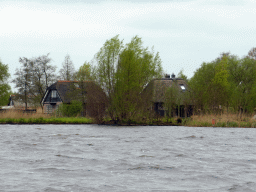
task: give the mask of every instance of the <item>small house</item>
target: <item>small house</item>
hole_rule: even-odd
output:
[[[169,116],[188,117],[192,115],[193,109],[193,105],[191,101],[189,99],[189,88],[185,80],[181,78],[176,78],[174,74],[172,74],[171,78],[170,75],[166,75],[165,78],[157,79],[153,79],[146,87],[144,92],[147,93],[147,98],[152,104],[151,108],[153,109],[156,114],[160,116],[164,116],[169,115]]]
[[[82,101],[83,105],[83,116],[88,115],[94,111],[88,107],[93,105],[88,105],[88,102],[95,104],[92,106],[100,108],[99,107],[100,104],[101,108],[100,110],[105,110],[105,106],[106,96],[102,89],[95,83],[91,81],[82,82],[74,81],[57,81],[57,82],[48,87],[42,99],[43,112],[49,114],[53,113],[59,106],[61,103],[70,104],[72,101],[77,100]]]

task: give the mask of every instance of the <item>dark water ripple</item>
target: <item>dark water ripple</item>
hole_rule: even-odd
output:
[[[256,191],[256,129],[224,128],[157,127],[112,127],[92,125],[0,125],[1,146],[0,157],[0,191],[217,191]]]

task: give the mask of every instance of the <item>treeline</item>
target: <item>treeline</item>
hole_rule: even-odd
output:
[[[194,104],[196,113],[203,113],[210,112],[217,113],[226,110],[226,112],[245,113],[253,113],[256,109],[256,49],[254,48],[250,50],[248,55],[242,58],[236,56],[229,53],[223,53],[217,58],[213,61],[208,63],[203,63],[200,68],[195,71],[194,75],[188,82],[191,89],[190,98]]]
[[[152,104],[150,100],[150,95],[147,95],[143,92],[151,80],[163,77],[162,63],[158,52],[143,46],[142,39],[137,36],[133,37],[129,43],[124,44],[118,35],[106,41],[90,62],[86,62],[76,71],[73,63],[69,55],[66,56],[58,74],[56,74],[56,66],[51,65],[51,59],[48,54],[33,58],[20,58],[19,60],[21,67],[16,70],[15,77],[12,81],[18,90],[16,94],[27,106],[28,100],[36,106],[40,106],[40,103],[47,87],[58,80],[62,80],[84,82],[94,82],[97,87],[88,87],[80,93],[71,92],[75,100],[75,94],[84,94],[82,102],[97,101],[102,101],[106,107],[106,114],[113,120],[128,120],[148,118],[153,118]],[[195,72],[193,77],[189,79],[182,72],[178,75],[187,81],[189,89],[182,95],[174,89],[170,89],[165,91],[164,109],[168,110],[166,114],[172,116],[175,108],[182,103],[186,106],[193,104],[194,108],[194,113],[205,113],[209,112],[218,113],[224,110],[235,112],[240,112],[253,113],[256,107],[256,48],[252,48],[246,57],[240,58],[229,53],[223,53],[212,62],[204,63]],[[10,91],[10,87],[7,83],[8,73],[8,66],[0,63],[0,93],[1,101],[6,98]],[[106,98],[99,94],[100,91],[97,86],[104,91]],[[92,105],[91,108],[97,108]]]
[[[162,77],[163,72],[159,52],[155,53],[153,49],[143,47],[143,43],[141,38],[137,36],[133,37],[129,43],[125,44],[120,40],[118,35],[106,41],[90,62],[86,62],[76,71],[69,55],[67,55],[58,74],[55,73],[56,69],[56,66],[52,66],[49,54],[40,56],[35,58],[20,58],[19,60],[21,67],[16,70],[15,77],[12,82],[15,83],[18,93],[14,94],[17,96],[25,103],[26,107],[29,102],[36,106],[40,106],[40,103],[47,87],[58,80],[76,81],[80,82],[93,81],[105,92],[107,99],[103,100],[106,106],[107,112],[111,119],[129,119],[140,114],[142,109],[141,105],[143,98],[139,96],[145,87],[152,79]],[[99,90],[91,86],[82,91],[83,93],[88,92],[82,102],[102,99],[102,95],[99,95]],[[77,91],[70,94],[75,98],[79,98],[74,95],[76,94],[82,94]]]

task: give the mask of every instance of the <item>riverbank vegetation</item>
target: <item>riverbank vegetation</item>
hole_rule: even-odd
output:
[[[186,80],[186,86],[175,87],[176,77],[170,79],[174,82],[172,87],[157,87],[158,92],[152,92],[149,87],[155,79],[161,80],[164,76],[160,55],[152,49],[143,46],[142,38],[135,36],[125,45],[118,35],[104,43],[91,62],[86,62],[76,71],[69,55],[66,56],[59,74],[55,74],[56,67],[50,64],[49,54],[33,58],[20,58],[21,67],[15,73],[16,78],[12,81],[19,91],[16,95],[24,105],[26,110],[30,101],[35,107],[43,108],[41,100],[48,86],[58,79],[67,81],[86,82],[94,82],[95,86],[87,86],[83,88],[74,87],[70,94],[73,100],[58,106],[54,114],[48,115],[38,112],[34,114],[20,113],[1,113],[1,122],[34,123],[74,122],[123,125],[174,125],[197,126],[213,126],[212,120],[216,121],[214,126],[223,127],[254,127],[255,123],[253,117],[256,112],[256,49],[252,48],[246,56],[240,58],[230,53],[222,53],[214,60],[210,62],[204,62],[194,73],[193,77],[189,78],[181,71],[177,77]],[[4,72],[0,79],[1,87],[5,86],[9,75],[8,66],[0,63]],[[4,96],[0,95],[6,104],[6,96],[10,91],[7,86]],[[161,94],[161,101],[153,101],[157,96],[152,94]],[[184,118],[180,117],[181,104],[184,111]],[[193,115],[187,118],[187,110],[193,111]],[[82,114],[86,114],[87,118],[78,117]],[[161,108],[161,115],[158,108]]]
[[[218,115],[212,114],[206,115],[193,115],[192,117],[184,119],[182,119],[182,124],[183,126],[198,127],[228,127],[233,128],[231,127],[238,128],[256,128],[256,121],[254,117],[253,116],[249,116],[243,115],[242,118],[238,117],[240,115],[236,114],[224,114]]]
[[[202,127],[229,127],[252,128],[256,128],[256,119],[251,115],[244,114],[226,113],[220,114],[214,114],[194,115],[188,118],[170,117],[159,117],[145,119],[139,118],[135,120],[125,120],[125,119],[117,121],[110,118],[106,117],[99,123],[102,125],[139,126],[179,126]],[[38,108],[36,113],[24,113],[21,111],[9,111],[1,113],[0,118],[0,124],[99,124],[95,119],[87,117],[82,117],[78,115],[69,117],[65,116],[59,116],[55,114],[48,115],[43,113],[42,112],[41,108]]]
[[[42,113],[42,112],[41,108],[38,108],[36,113],[25,113],[22,111],[9,110],[5,112],[0,113],[0,124],[90,124],[94,123],[93,119],[92,118],[80,117],[79,116],[75,117],[67,117],[63,116],[49,115]]]

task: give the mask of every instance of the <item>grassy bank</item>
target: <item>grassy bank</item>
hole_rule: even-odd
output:
[[[45,118],[39,117],[41,118],[16,118],[18,119],[12,118],[0,118],[0,124],[91,124],[93,123],[92,119],[79,117],[63,117],[55,118],[53,117],[49,118]]]
[[[132,120],[114,121],[110,119],[105,119],[102,124],[109,125],[116,125],[125,126],[129,125],[133,126],[137,125],[144,126],[149,125],[154,126],[152,125],[159,126],[178,126],[183,125],[181,126],[200,127],[231,127],[252,128],[256,128],[256,120],[251,116],[242,115],[236,114],[228,114],[214,115],[210,114],[208,115],[195,115],[189,118],[169,118],[145,119],[133,121]],[[39,107],[36,113],[27,114],[25,113],[14,111],[9,111],[4,113],[0,113],[0,124],[94,124],[92,123],[98,124],[94,120],[90,118],[80,117],[60,117],[52,116],[42,113]],[[215,120],[215,124],[211,124],[213,119]]]
[[[186,126],[197,127],[231,127],[250,128],[256,128],[256,120],[252,117],[254,116],[250,116],[235,114],[227,114],[215,115],[209,114],[211,115],[195,115],[189,118],[185,119],[182,120],[182,125]],[[213,118],[215,122],[215,124],[213,124],[213,123]]]
[[[81,117],[60,117],[52,116],[42,113],[42,112],[39,107],[36,113],[25,113],[17,111],[8,111],[4,113],[0,113],[0,124],[89,124],[93,123],[93,120],[89,118]]]

